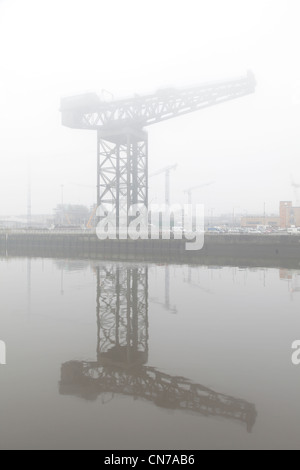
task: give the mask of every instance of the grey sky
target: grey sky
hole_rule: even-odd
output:
[[[30,157],[32,168],[33,213],[50,212],[60,199],[60,185],[64,184],[65,202],[91,204],[95,197],[95,189],[72,184],[95,185],[95,160],[96,138],[94,133],[66,129],[60,125],[59,102],[61,96],[79,92],[108,90],[117,97],[150,91],[166,86],[180,87],[217,79],[239,76],[252,68],[258,81],[256,94],[222,106],[205,110],[149,128],[150,148],[150,171],[177,161],[179,167],[172,179],[172,201],[183,201],[182,189],[206,181],[215,180],[215,185],[195,195],[195,200],[203,202],[216,213],[229,211],[262,212],[265,201],[269,212],[278,211],[278,200],[294,198],[290,182],[290,175],[300,182],[300,63],[299,58],[300,31],[298,25],[299,2],[295,0],[187,0],[109,0],[0,0],[0,157],[1,161],[0,188],[0,214],[26,212],[27,177],[27,162]],[[151,195],[163,199],[163,177],[151,181]]]

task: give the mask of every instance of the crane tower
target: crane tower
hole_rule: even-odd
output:
[[[132,98],[109,101],[101,100],[97,94],[91,93],[63,98],[61,102],[62,124],[70,128],[92,130],[97,131],[97,206],[109,207],[115,214],[118,228],[121,215],[127,217],[127,208],[135,204],[142,204],[148,208],[148,137],[145,127],[247,95],[255,92],[256,83],[253,73],[249,71],[245,77],[240,77],[236,79],[210,83],[191,88],[181,89],[164,89],[152,94],[142,96],[136,95]]]
[[[150,178],[161,174],[165,174],[165,202],[166,206],[169,206],[170,204],[170,174],[172,170],[176,170],[177,168],[177,164],[173,165],[171,165],[167,167],[160,170],[158,170],[150,175]]]

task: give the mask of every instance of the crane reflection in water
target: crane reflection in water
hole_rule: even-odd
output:
[[[149,324],[148,313],[148,267],[140,265],[120,265],[116,263],[99,265],[96,267],[97,285],[97,359],[93,361],[71,361],[63,364],[61,369],[60,394],[77,396],[87,400],[96,400],[101,394],[122,395],[147,400],[157,406],[169,409],[194,412],[204,416],[213,416],[226,418],[244,424],[249,433],[253,429],[257,415],[255,406],[247,401],[216,392],[202,385],[192,382],[187,378],[170,375],[147,365],[148,359]]]

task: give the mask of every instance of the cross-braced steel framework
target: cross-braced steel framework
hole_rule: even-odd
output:
[[[97,353],[98,361],[112,360],[117,363],[132,365],[139,364],[147,362],[148,354],[148,268],[143,266],[130,266],[125,269],[116,264],[97,266],[97,325],[98,329],[97,340]]]
[[[135,131],[131,129],[125,129],[123,134],[116,136],[98,131],[97,150],[97,207],[102,206],[103,209],[115,215],[116,219],[116,228],[120,227],[120,221],[125,220],[127,225],[129,223],[128,208],[136,205],[148,207],[148,136],[146,132],[142,131]]]
[[[231,80],[210,83],[182,90],[173,89],[160,90],[153,94],[142,96],[137,95],[130,99],[103,101],[94,93],[65,98],[61,102],[62,124],[70,128],[79,129],[96,130],[98,134],[97,155],[97,204],[108,205],[108,211],[116,216],[118,229],[121,217],[126,217],[128,209],[134,204],[141,204],[148,207],[148,140],[143,128],[164,121],[209,107],[239,98],[254,92],[256,84],[253,72],[248,72],[247,76]]]

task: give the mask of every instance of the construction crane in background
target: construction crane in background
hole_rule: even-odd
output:
[[[160,170],[158,170],[150,175],[151,178],[159,175],[164,173],[165,175],[165,202],[166,206],[169,206],[170,204],[170,175],[171,171],[175,171],[179,165],[175,164],[166,167]]]
[[[186,193],[188,197],[188,204],[191,205],[192,205],[192,196],[193,192],[204,187],[206,187],[211,185],[215,182],[207,182],[209,183],[204,183],[197,186],[192,187],[185,190],[184,191],[185,195]]]
[[[148,136],[144,129],[145,127],[212,106],[240,98],[255,92],[256,84],[254,75],[250,70],[246,76],[230,80],[214,82],[190,88],[180,89],[169,89],[159,90],[155,93],[142,96],[137,95],[128,99],[104,101],[97,94],[93,93],[63,98],[61,102],[62,124],[70,128],[92,130],[97,131],[97,205],[111,206],[111,210],[115,213],[118,228],[120,224],[120,214],[129,217],[126,209],[135,204],[141,204],[148,207]]]

